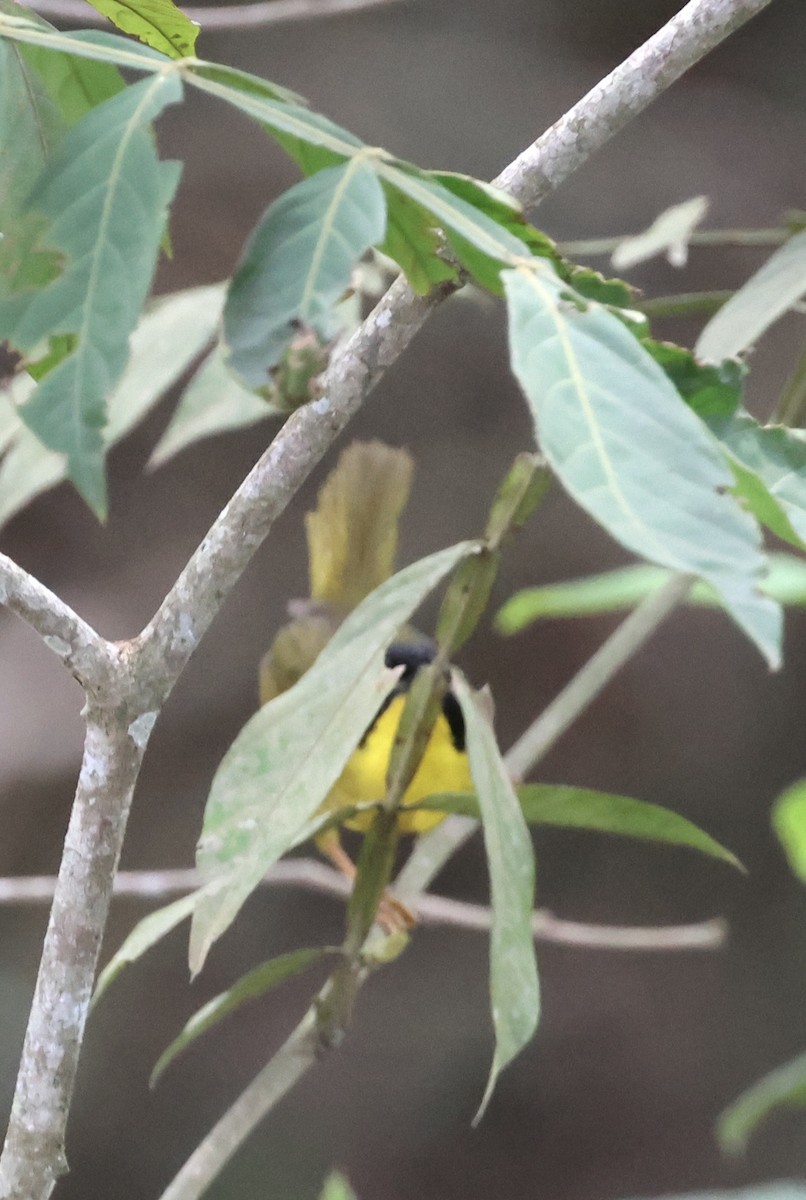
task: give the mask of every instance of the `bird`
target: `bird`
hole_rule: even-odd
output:
[[[316,509],[306,515],[311,597],[288,605],[292,620],[280,630],[260,665],[260,700],[264,704],[294,684],[311,664],[347,615],[371,591],[392,574],[397,545],[399,519],[409,495],[413,465],[408,453],[376,441],[349,445],[319,491]],[[408,691],[420,670],[435,660],[437,646],[409,627],[385,651],[385,665],[390,672],[390,689],[319,810],[323,814],[384,801],[389,764]],[[399,804],[397,822],[399,833],[419,835],[433,828],[445,817],[441,812],[417,807],[430,794],[473,791],[465,740],[465,726],[460,705],[451,688],[448,667],[440,707],[420,763]],[[357,868],[342,846],[338,825],[329,825],[313,839],[321,853],[352,880]],[[341,821],[345,828],[366,834],[377,812],[369,807]]]

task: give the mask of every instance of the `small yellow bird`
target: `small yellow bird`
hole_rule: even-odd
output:
[[[385,798],[388,766],[408,690],[418,670],[433,660],[436,649],[431,643],[399,642],[389,647],[384,660],[388,668],[402,668],[402,673],[332,789],[323,807],[328,811],[364,802],[381,801]],[[473,790],[465,744],[465,726],[460,706],[454,694],[448,689],[418,768],[402,799],[398,823],[401,833],[423,833],[438,824],[443,815],[437,812],[417,809],[417,805],[428,796],[441,792],[465,792]],[[345,826],[366,832],[374,815],[368,811],[346,820]]]
[[[263,704],[292,685],[311,664],[347,614],[393,572],[399,516],[408,498],[413,463],[405,452],[374,442],[366,444],[354,443],[345,450],[319,492],[317,509],[306,516],[311,598],[290,606],[295,618],[280,631],[260,667],[260,691]],[[419,669],[434,660],[435,644],[406,634],[386,650],[385,663],[399,675],[319,811],[331,811],[384,800],[389,763],[407,693]],[[416,808],[425,797],[442,792],[468,792],[473,790],[465,744],[464,721],[458,701],[449,686],[419,766],[400,803],[399,830],[406,834],[420,834],[439,824],[444,814]],[[341,846],[338,829],[330,828],[316,838],[317,847],[336,865],[352,878],[356,867]],[[376,815],[370,810],[343,821],[346,827],[366,833]]]

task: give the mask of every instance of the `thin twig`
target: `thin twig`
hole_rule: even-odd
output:
[[[723,943],[726,935],[725,923],[718,919],[693,924],[655,927],[614,926],[575,922],[560,918],[545,910],[536,910],[533,920],[535,938],[541,941],[599,949],[660,951],[715,948]],[[344,875],[315,859],[297,858],[279,861],[263,879],[263,886],[299,887],[309,891],[343,898],[349,895],[351,884]],[[118,898],[128,897],[160,899],[192,891],[203,885],[205,878],[196,868],[118,872],[113,893]],[[425,893],[417,899],[417,923],[426,926],[448,926],[470,930],[485,931],[490,929],[491,913],[488,907]],[[57,880],[55,876],[0,877],[0,904],[25,904],[51,900]]]
[[[226,6],[181,6],[186,16],[201,26],[202,30],[219,29],[246,29],[350,14],[370,9],[398,4],[404,0],[259,0],[255,3]],[[107,25],[106,18],[82,0],[34,0],[29,6],[42,15],[60,20],[92,25]]]
[[[120,692],[121,660],[117,648],[101,637],[60,598],[6,555],[0,553],[0,603],[26,621],[40,636],[82,685],[111,704],[116,702]]]
[[[771,228],[694,230],[686,239],[688,245],[710,247],[732,246],[739,247],[767,247],[781,245],[791,237],[791,231],[780,227]],[[611,255],[622,242],[633,235],[624,234],[619,236],[566,241],[558,244],[558,250],[564,255],[572,258],[581,257],[595,257]]]

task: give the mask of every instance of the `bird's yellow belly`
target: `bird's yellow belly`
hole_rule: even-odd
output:
[[[402,833],[422,833],[436,826],[445,814],[429,811],[418,811],[416,807],[425,797],[442,792],[468,792],[473,790],[467,755],[455,747],[447,720],[439,714],[419,767],[402,800],[402,807],[413,810],[399,813],[399,828]],[[322,807],[331,810],[348,807],[357,803],[382,802],[386,793],[386,777],[391,753],[405,698],[399,695],[383,712],[360,746],[354,752]],[[357,815],[343,822],[349,828],[365,832],[370,826],[375,814],[371,811]]]

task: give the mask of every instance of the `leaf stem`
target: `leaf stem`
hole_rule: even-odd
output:
[[[781,245],[792,235],[789,230],[780,227],[766,228],[695,230],[687,239],[688,246],[707,246],[764,247]],[[630,235],[624,234],[618,236],[560,242],[557,247],[561,254],[571,258],[609,256]]]
[[[702,315],[711,315],[720,309],[734,294],[732,289],[684,293],[637,300],[635,307],[648,317],[684,317]]]

